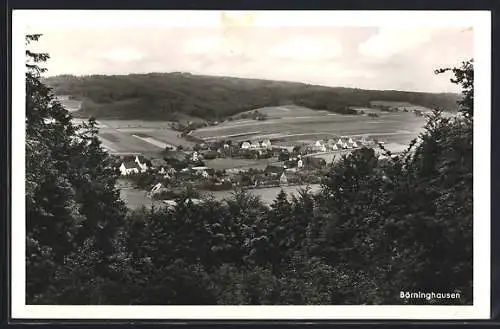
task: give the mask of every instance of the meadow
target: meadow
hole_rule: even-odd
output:
[[[108,149],[111,153],[159,153],[167,146],[176,146],[180,145],[187,146],[192,146],[194,143],[179,136],[180,133],[170,128],[171,122],[167,121],[120,120],[98,120],[99,134],[104,147]]]
[[[193,136],[207,140],[220,138],[224,136],[237,136],[234,140],[241,141],[248,139],[257,139],[268,138],[290,142],[310,142],[318,139],[345,136],[363,137],[383,140],[402,144],[406,144],[420,133],[425,121],[425,117],[419,117],[412,113],[401,112],[395,113],[390,113],[372,109],[372,111],[377,113],[379,117],[370,117],[366,115],[343,115],[311,110],[297,107],[293,108],[285,107],[285,110],[277,108],[268,108],[258,109],[262,113],[270,113],[266,121],[248,120],[227,121],[218,125],[199,129],[192,132]],[[310,110],[316,115],[311,115]]]

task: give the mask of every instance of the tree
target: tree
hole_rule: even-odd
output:
[[[95,266],[95,277],[106,275],[107,260],[113,253],[113,239],[123,219],[125,209],[115,185],[117,174],[112,166],[114,160],[100,147],[95,120],[91,119],[82,125],[73,124],[71,115],[56,99],[49,88],[40,81],[43,70],[39,65],[49,58],[47,54],[37,54],[27,50],[26,94],[26,152],[27,268],[27,301],[33,303],[44,302],[49,295],[57,303],[59,295],[49,294],[59,282],[49,279],[58,277],[72,257],[76,256],[91,245],[94,251],[102,256]],[[30,35],[26,38],[27,44],[38,39],[41,35]],[[84,299],[89,296],[80,296]]]
[[[473,95],[474,85],[473,86],[474,78],[474,62],[472,58],[470,60],[462,62],[461,67],[449,68],[442,68],[435,71],[436,74],[441,74],[450,71],[453,73],[453,77],[450,80],[452,83],[460,85],[462,89],[462,99],[458,103],[460,107],[460,110],[466,118],[472,118],[473,114],[473,101],[474,93]]]

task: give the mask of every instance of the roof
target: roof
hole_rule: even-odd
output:
[[[197,167],[193,167],[190,169],[195,170],[205,170],[209,169],[209,167],[203,166],[199,166]]]
[[[137,163],[133,161],[127,161],[122,163],[125,167],[127,169],[141,169]]]

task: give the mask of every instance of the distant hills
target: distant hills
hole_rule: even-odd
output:
[[[339,113],[354,113],[349,107],[367,107],[375,103],[399,103],[412,104],[428,108],[440,108],[452,112],[457,111],[458,94],[446,93],[430,93],[384,90],[370,90],[336,87],[329,87],[292,82],[226,77],[198,75],[177,72],[175,73],[161,73],[118,75],[109,76],[105,75],[80,76],[64,75],[46,78],[44,82],[51,87],[56,95],[68,95],[71,99],[82,100],[81,110],[74,112],[75,116],[92,116],[103,119],[177,120],[190,117],[208,120],[221,120],[238,113],[262,107],[293,104],[317,110],[323,110]]]

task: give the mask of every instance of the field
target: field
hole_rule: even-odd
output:
[[[265,169],[269,164],[273,164],[277,162],[277,158],[261,159],[256,160],[250,159],[223,158],[219,158],[215,159],[206,161],[206,166],[207,166],[216,170],[221,170],[233,168],[248,169],[248,168],[261,169]]]
[[[285,111],[278,108],[264,108],[261,113],[271,113],[267,121],[247,120],[228,121],[216,126],[202,128],[192,132],[193,136],[207,140],[232,137],[235,141],[269,138],[276,141],[295,142],[295,143],[304,142],[308,143],[321,138],[330,138],[340,136],[347,136],[373,138],[396,143],[405,144],[418,135],[425,123],[425,118],[416,116],[415,114],[402,112],[392,113],[371,109],[371,111],[377,113],[380,117],[370,117],[366,115],[345,115],[328,113],[320,111],[314,111],[298,107],[285,107]],[[282,112],[283,116],[277,116]]]
[[[170,128],[170,122],[164,121],[121,120],[98,120],[99,136],[104,147],[112,153],[119,154],[135,153],[156,154],[164,150],[166,146],[193,145],[194,143],[179,136],[179,133]],[[75,124],[79,122],[83,119],[74,119]]]

